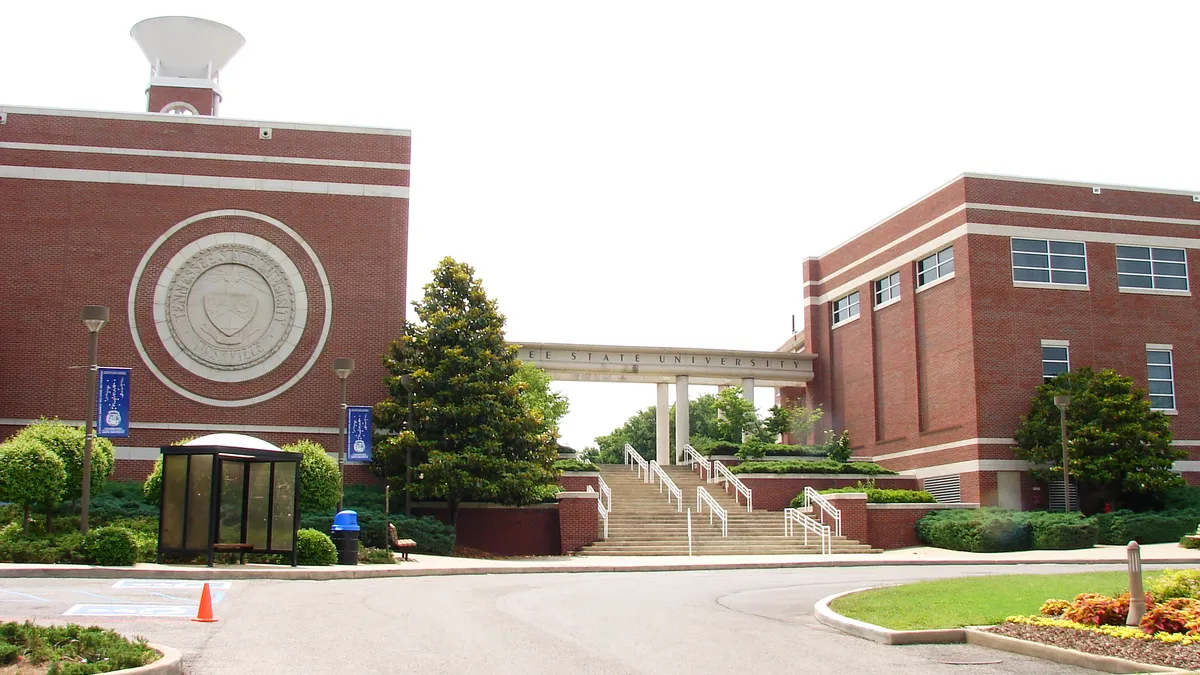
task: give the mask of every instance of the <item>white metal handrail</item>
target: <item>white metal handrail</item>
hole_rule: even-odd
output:
[[[718,460],[712,460],[712,466],[714,473],[714,482],[725,482],[725,489],[728,493],[728,488],[731,484],[735,489],[735,502],[741,504],[737,494],[744,495],[747,499],[747,512],[753,511],[751,490],[732,473]]]
[[[647,462],[630,444],[625,444],[624,450],[625,456],[625,463],[633,468],[637,471],[638,477],[643,479],[643,482],[650,482],[650,474]]]
[[[611,506],[608,508],[605,507],[602,497],[598,497],[597,502],[598,508],[598,512],[603,523],[603,539],[607,539],[608,537],[609,514],[611,510]],[[595,493],[595,491],[589,484],[587,487],[587,492]]]
[[[600,497],[601,501],[607,499],[606,510],[611,512],[612,508],[612,493],[610,488],[602,476],[598,476]]]
[[[710,522],[710,526],[712,524],[714,515],[720,519],[722,523],[722,537],[728,537],[728,513],[703,486],[697,486],[697,512],[703,514],[703,506],[707,504],[709,508]]]
[[[842,535],[841,515],[840,510],[835,507],[822,495],[810,486],[805,486],[804,491],[804,506],[811,514],[813,511],[811,506],[815,505],[823,512],[830,515],[834,522],[834,532],[837,537]]]
[[[692,528],[691,511],[690,507],[687,511],[687,524],[688,546],[688,555],[693,556],[693,539]]]
[[[808,536],[810,532],[819,537],[821,542],[821,549],[823,554],[831,554],[831,544],[830,527],[817,521],[803,513],[800,509],[790,508],[784,508],[784,517],[785,536],[792,536],[794,531],[794,524],[800,524],[804,532],[804,544],[808,545]]]
[[[666,486],[668,495],[668,502],[670,505],[672,496],[676,497],[678,511],[682,513],[683,509],[682,496],[682,492],[665,472],[656,460],[650,460],[649,465],[651,473],[658,478],[659,489],[661,494],[664,485]]]
[[[683,464],[686,465],[696,464],[699,468],[701,474],[701,478],[707,482],[712,482],[713,478],[712,471],[712,464],[710,460],[702,455],[689,444],[684,445],[684,457]]]

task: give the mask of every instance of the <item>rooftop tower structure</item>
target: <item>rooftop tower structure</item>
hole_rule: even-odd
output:
[[[147,111],[154,112],[216,116],[222,97],[219,82],[219,73],[245,43],[244,36],[228,26],[207,19],[179,16],[163,16],[144,20],[134,25],[130,33],[151,64],[151,77],[147,92]]]

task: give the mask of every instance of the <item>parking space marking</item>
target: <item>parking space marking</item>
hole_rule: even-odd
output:
[[[115,602],[121,601],[117,598],[111,597],[85,591],[73,590],[72,592],[82,595]]]
[[[65,611],[63,616],[95,616],[155,617],[188,618],[195,616],[197,607],[189,605],[143,605],[121,604],[78,604]]]
[[[4,593],[23,598],[43,602],[52,602],[44,598],[32,595],[4,589],[0,588],[0,593]]]
[[[183,598],[162,593],[151,591],[145,591],[150,595],[168,599],[173,600],[185,602],[190,602],[194,600],[191,598]],[[194,601],[199,602],[198,598]]]
[[[201,590],[205,582],[209,585],[211,590],[229,590],[232,586],[232,581],[209,581],[209,582],[189,580],[128,579],[127,579],[122,579],[115,582],[111,588],[170,590]]]

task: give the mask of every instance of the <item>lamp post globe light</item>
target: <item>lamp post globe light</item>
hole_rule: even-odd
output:
[[[1060,420],[1061,442],[1063,457],[1062,465],[1063,467],[1063,478],[1064,512],[1070,512],[1071,508],[1070,503],[1069,473],[1068,458],[1067,434],[1065,425],[1067,408],[1072,404],[1072,397],[1069,395],[1056,395],[1054,398],[1054,404],[1060,411]]]
[[[338,451],[340,480],[338,504],[337,508],[338,512],[343,511],[343,503],[345,472],[345,448],[346,444],[345,435],[345,427],[347,403],[347,379],[354,369],[355,365],[354,358],[334,358],[333,369],[340,382],[339,438],[339,447]]]
[[[80,533],[85,536],[88,531],[88,520],[91,483],[91,460],[96,409],[98,356],[98,333],[109,319],[109,307],[89,305],[83,307],[80,316],[89,333],[89,359],[87,385],[87,407],[85,417],[85,435],[81,483],[81,500]]]
[[[415,437],[413,407],[413,396],[414,382],[411,375],[404,373],[401,377],[401,383],[407,394],[407,428]],[[405,483],[405,499],[404,516],[411,517],[411,478],[412,474],[411,459],[411,444],[406,444],[405,453],[406,462]]]

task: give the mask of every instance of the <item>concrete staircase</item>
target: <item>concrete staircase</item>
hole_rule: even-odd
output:
[[[704,483],[692,468],[680,466],[668,466],[663,469],[682,491],[684,512],[680,513],[673,499],[668,505],[666,487],[660,494],[657,482],[645,483],[627,465],[599,465],[600,472],[612,491],[613,510],[609,517],[609,538],[580,550],[580,555],[598,556],[605,555],[688,555],[686,510],[692,508],[693,555],[821,554],[819,538],[810,535],[807,547],[799,527],[793,537],[785,537],[782,511],[757,511],[747,514],[744,499],[739,506],[732,495],[725,492],[722,485]],[[710,526],[707,506],[703,515],[696,514],[696,486],[703,486],[729,512],[728,537],[722,537],[720,519],[715,517]],[[844,537],[834,537],[831,542],[833,553],[875,553],[880,551]]]

